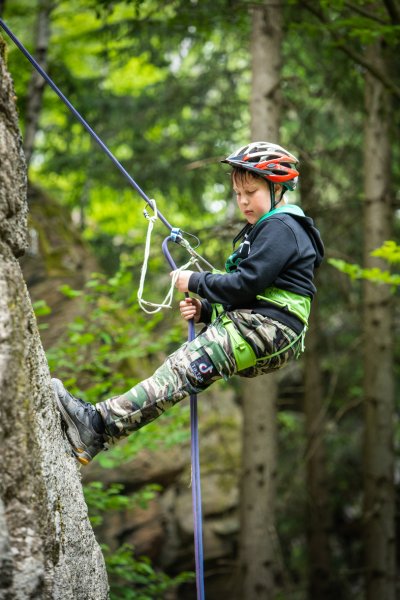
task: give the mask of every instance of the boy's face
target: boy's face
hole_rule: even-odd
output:
[[[268,181],[257,177],[253,177],[251,173],[247,172],[244,176],[233,178],[233,189],[235,193],[238,206],[245,218],[250,224],[254,224],[264,215],[270,211],[271,205],[270,191]]]

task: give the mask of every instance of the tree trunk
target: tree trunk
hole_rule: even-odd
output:
[[[307,510],[306,515],[308,547],[308,570],[309,574],[308,587],[308,596],[310,600],[327,600],[334,597],[331,593],[331,566],[332,562],[329,544],[329,532],[331,528],[331,518],[325,448],[323,439],[325,431],[325,410],[323,401],[322,380],[320,364],[321,349],[319,347],[318,322],[318,311],[317,300],[314,299],[309,325],[309,331],[307,335],[307,347],[305,355],[305,383],[304,404],[306,439]]]
[[[29,168],[33,150],[35,137],[37,132],[39,119],[42,106],[42,101],[45,84],[45,81],[37,71],[33,69],[28,88],[26,109],[25,128],[23,146],[27,168]],[[45,71],[47,68],[47,59],[50,34],[50,15],[55,3],[51,0],[41,0],[39,3],[39,11],[36,26],[36,48],[35,57],[37,61]]]
[[[241,524],[240,555],[242,582],[242,593],[240,598],[251,600],[266,600],[273,597],[276,565],[277,546],[275,526],[275,502],[277,455],[276,399],[277,395],[277,379],[275,375],[259,377],[247,383],[244,389],[243,400],[243,469],[241,483]]]
[[[306,342],[306,348],[304,366],[304,404],[305,426],[307,444],[306,453],[307,495],[306,520],[308,549],[308,597],[312,600],[327,600],[334,597],[335,592],[331,589],[332,579],[331,567],[332,559],[329,544],[329,532],[331,528],[331,514],[329,502],[328,480],[324,439],[325,427],[325,411],[320,357],[321,353],[319,338],[318,296],[313,300]],[[301,200],[302,206],[306,213],[315,210],[319,200],[314,186],[315,176],[314,169],[306,158],[302,156],[301,183]]]
[[[251,110],[251,133],[252,141],[269,141],[278,143],[281,106],[281,94],[280,90],[281,78],[281,53],[282,31],[282,5],[281,0],[272,3],[268,0],[264,0],[264,4],[252,9],[252,29],[251,46],[252,68],[252,85],[250,106]]]
[[[364,518],[366,577],[366,600],[395,600],[395,501],[393,431],[394,425],[394,396],[392,299],[389,287],[366,282],[364,286],[363,306],[364,310],[364,388],[365,428],[364,451]],[[391,236],[390,143],[389,136],[391,124],[390,100],[382,84],[371,75],[366,72],[365,85],[366,115],[364,165],[365,196],[364,211],[364,263],[366,267],[382,267],[381,261],[370,256],[370,252]],[[384,69],[383,42],[379,41],[367,49],[368,60]]]
[[[27,227],[26,172],[16,114],[14,92],[4,64],[4,43],[0,41],[0,330],[0,600],[102,600],[108,598],[108,587],[103,558],[88,520],[77,466],[62,435],[46,360],[40,341],[31,305],[16,257],[22,254],[26,246]]]
[[[240,563],[242,590],[240,597],[247,600],[268,600],[273,597],[277,550],[275,526],[275,499],[277,456],[276,413],[277,385],[277,376],[272,374],[247,381],[243,387],[243,415],[244,421],[242,458],[243,470],[241,492],[241,518]],[[279,135],[279,104],[281,32],[282,13],[280,2],[276,2],[270,7],[266,1],[263,6],[252,8],[252,86],[251,109],[251,135],[252,141],[262,140],[276,142]]]

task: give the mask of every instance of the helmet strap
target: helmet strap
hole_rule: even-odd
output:
[[[275,187],[273,182],[272,181],[268,181],[270,190],[270,195],[271,207],[269,212],[270,212],[274,209],[276,205],[275,192]]]
[[[275,189],[275,185],[272,181],[268,181],[270,190],[270,194],[271,206],[269,213],[270,212],[276,208],[277,204],[279,204],[282,199],[285,192],[286,191],[284,186],[282,186],[282,188],[278,202],[276,199]]]

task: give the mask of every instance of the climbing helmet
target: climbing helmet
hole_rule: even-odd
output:
[[[297,184],[299,173],[296,167],[299,161],[295,156],[282,147],[273,143],[260,141],[251,143],[241,147],[235,151],[222,161],[229,164],[233,167],[239,167],[251,171],[273,183],[280,184],[285,188],[289,190],[294,190]]]

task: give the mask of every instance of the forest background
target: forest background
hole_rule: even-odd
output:
[[[243,565],[273,555],[265,576],[266,593],[240,598],[367,598],[371,600],[399,597],[397,540],[399,536],[397,458],[399,437],[395,388],[398,377],[398,317],[394,310],[398,275],[388,272],[398,259],[398,246],[386,244],[379,260],[369,252],[399,237],[399,42],[400,8],[397,2],[322,1],[279,3],[282,59],[278,85],[281,107],[279,142],[300,157],[303,179],[293,201],[303,204],[322,232],[328,258],[318,275],[318,296],[304,358],[270,384],[276,395],[265,400],[277,406],[277,461],[267,484],[275,496],[262,530],[263,548],[249,548],[235,527],[227,554],[205,562],[209,598],[218,597],[231,580],[245,580]],[[254,89],[254,11],[271,7],[271,3],[232,0],[159,2],[148,0],[128,2],[79,0],[1,2],[0,14],[47,69],[53,79],[172,223],[202,239],[201,251],[215,266],[222,266],[240,222],[234,208],[229,177],[219,160],[250,138]],[[136,297],[147,225],[141,200],[50,89],[44,87],[20,52],[8,43],[8,68],[14,78],[29,174],[31,248],[23,263],[45,343],[51,371],[78,395],[93,402],[117,394],[148,375],[186,335],[176,310],[149,318],[139,311]],[[86,495],[94,524],[100,528],[109,511],[135,514],[131,507],[150,502],[163,493],[159,478],[132,486],[110,484],[106,473],[128,463],[133,470],[140,454],[149,449],[163,455],[188,445],[188,407],[186,403],[97,460],[98,467],[86,483]],[[156,549],[152,551],[152,565],[125,545],[106,550],[114,598],[193,597],[193,583],[175,579],[183,563],[164,566]],[[210,406],[206,395],[200,398],[200,410],[207,414],[200,433],[232,425],[227,414],[218,421],[217,396],[229,390],[239,411],[252,395],[237,381],[221,385]],[[170,280],[160,248],[165,232],[158,222],[155,232],[145,298],[160,300]],[[243,459],[233,452],[220,466],[241,485]],[[230,509],[250,536],[255,535],[238,500]],[[29,259],[43,257],[41,274],[29,272]],[[253,500],[252,511],[262,510],[263,494]],[[73,272],[79,262],[82,277],[77,287]],[[273,457],[266,446],[265,465],[275,465]],[[261,439],[266,431],[250,432]],[[178,263],[186,258],[177,250]]]

